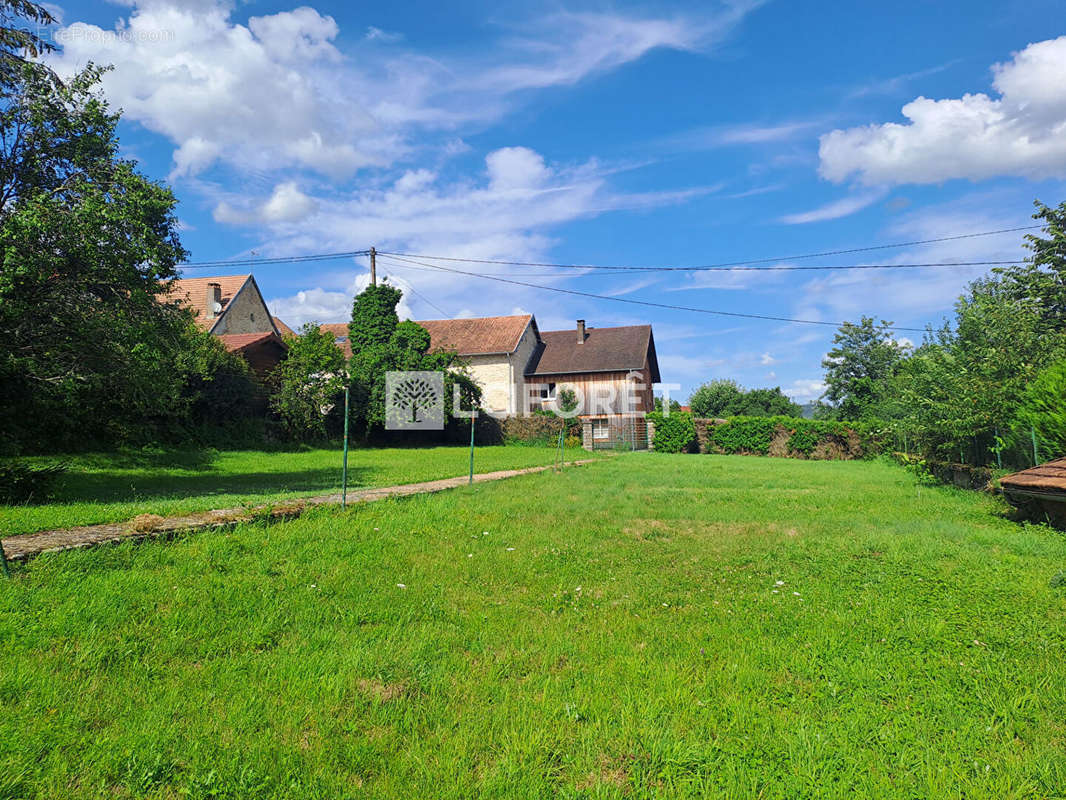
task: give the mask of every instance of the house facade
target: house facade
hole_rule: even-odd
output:
[[[579,319],[574,329],[542,332],[542,347],[525,375],[531,408],[551,408],[559,406],[560,392],[569,390],[578,404],[576,410],[583,423],[583,443],[587,450],[625,446],[631,449],[646,449],[649,444],[645,414],[653,409],[653,385],[661,380],[651,325],[592,328]]]
[[[430,351],[456,352],[468,366],[469,373],[482,389],[482,405],[485,410],[499,416],[518,414],[522,412],[524,376],[541,343],[541,339],[534,316],[528,314],[496,317],[417,321],[430,335]],[[335,343],[349,359],[352,354],[347,323],[321,324],[320,329],[333,335]]]
[[[249,275],[186,278],[176,279],[170,283],[167,299],[191,309],[200,328],[218,337],[227,349],[244,357],[257,375],[262,379],[284,358],[287,351],[279,324],[291,333],[290,329],[271,315],[254,277]]]
[[[467,364],[471,376],[481,386],[483,410],[499,417],[527,413],[539,409],[560,410],[560,392],[572,391],[578,403],[575,412],[583,421],[585,446],[590,449],[624,446],[639,450],[647,448],[646,412],[653,410],[653,385],[661,380],[651,325],[593,328],[580,319],[573,329],[541,332],[532,314],[497,317],[417,321],[430,335],[430,351],[456,352]],[[347,323],[322,325],[348,358],[352,353]]]

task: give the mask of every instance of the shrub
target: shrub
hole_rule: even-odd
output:
[[[761,417],[734,417],[725,424],[716,426],[710,436],[710,443],[720,451],[727,454],[742,453],[752,453],[764,455],[768,453],[775,429],[779,422],[777,418]]]
[[[563,420],[553,415],[543,414],[532,414],[528,416],[514,416],[506,418],[501,424],[502,435],[504,444],[513,445],[552,445],[557,446],[560,431],[563,427]]]
[[[50,499],[57,478],[65,472],[66,468],[61,465],[52,465],[40,467],[16,461],[10,461],[5,463],[0,463],[0,502],[7,504],[40,503]]]
[[[1044,458],[1066,455],[1066,360],[1052,366],[1039,375],[1028,388],[1022,398],[1022,408],[1018,414],[1023,426],[1031,428],[1045,448]]]
[[[648,413],[648,418],[654,425],[653,447],[656,452],[673,453],[694,452],[696,448],[697,437],[692,415],[685,413],[671,413],[668,417],[659,412]]]

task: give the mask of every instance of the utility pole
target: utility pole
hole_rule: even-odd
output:
[[[369,251],[370,263],[371,286],[376,286],[376,249],[372,246]]]

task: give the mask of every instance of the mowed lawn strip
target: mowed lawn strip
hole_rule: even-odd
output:
[[[71,471],[59,479],[55,499],[42,505],[0,505],[0,538],[29,532],[127,520],[146,513],[164,516],[258,504],[284,499],[340,492],[342,455],[339,448],[286,451],[164,451],[156,453],[100,454],[36,459],[41,463],[66,463]],[[349,452],[349,487],[355,489],[421,482],[461,476],[469,469],[469,447],[435,447],[429,448],[354,449]],[[526,446],[488,446],[475,448],[475,471],[487,472],[551,464],[558,456],[557,448]],[[586,451],[570,448],[566,453],[568,459],[595,457]]]
[[[957,490],[916,486],[908,472],[883,463],[810,462],[738,457],[631,454],[579,468],[335,512],[316,511],[296,522],[40,557],[0,584],[0,797],[466,798],[483,797],[1044,798],[1066,792],[1066,591],[1049,583],[1066,565],[1066,538],[1044,527],[1021,527],[1003,519],[997,500]]]

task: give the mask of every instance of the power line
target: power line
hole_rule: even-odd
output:
[[[534,284],[482,273],[472,272],[421,262],[390,254],[386,257],[396,266],[396,260],[432,269],[471,276],[553,292],[636,305],[722,316],[794,323],[839,327],[841,323],[799,319],[775,316],[715,310],[602,295],[588,292]],[[925,333],[924,329],[892,326],[893,330]]]
[[[643,271],[703,271],[753,269],[781,271],[802,270],[893,269],[986,266],[997,266],[1018,263],[1014,261],[987,261],[909,264],[874,264],[813,266],[777,265],[770,267],[758,267],[752,266],[780,261],[790,261],[966,239],[1043,228],[1042,224],[904,242],[797,255],[704,265],[659,267],[580,264],[566,264],[463,258],[399,252],[377,251],[383,255],[432,259],[436,261],[447,261],[515,266],[596,270]],[[307,255],[190,262],[177,265],[181,269],[206,269],[336,260],[368,255],[369,249]]]
[[[408,281],[407,289],[411,290],[411,293],[418,297],[438,312],[443,315],[444,318],[451,319],[452,315],[445,311],[428,298],[419,292]],[[387,279],[389,276],[385,276],[383,280]]]
[[[1043,228],[1043,224],[1017,227],[919,240],[814,253],[713,264],[682,267],[648,267],[566,264],[465,258],[427,255],[428,254],[377,251],[385,255],[425,258],[434,260],[503,265],[585,269],[658,270],[690,271],[732,268],[782,261],[789,261],[854,253],[951,241]],[[958,265],[979,265],[1012,264],[1016,261],[972,262]],[[870,265],[845,265],[837,267],[824,267],[824,269],[865,268]],[[921,266],[952,266],[952,264],[929,264]],[[901,265],[886,265],[885,268]],[[798,267],[779,267],[785,269]]]
[[[368,255],[369,250],[360,250],[320,254],[314,254],[298,256],[286,256],[266,258],[253,258],[182,263],[177,265],[179,269],[226,268],[240,266],[255,266],[288,263],[299,263],[342,259]]]

